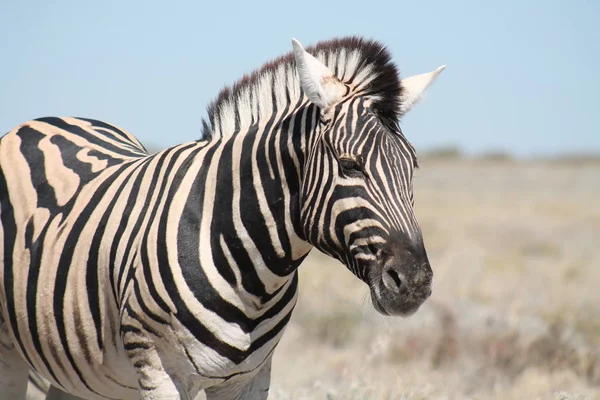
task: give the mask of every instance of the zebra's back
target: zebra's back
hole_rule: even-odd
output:
[[[0,139],[0,168],[3,172],[2,177],[3,190],[0,194],[3,199],[10,195],[22,195],[24,203],[18,203],[23,209],[32,209],[40,207],[53,211],[59,208],[64,215],[86,184],[111,167],[146,156],[147,152],[141,143],[130,134],[116,127],[103,122],[88,119],[48,117],[30,121],[19,126]],[[15,186],[7,187],[9,181]],[[16,203],[11,199],[12,204]]]

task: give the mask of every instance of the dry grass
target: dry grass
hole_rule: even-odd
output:
[[[276,354],[271,399],[600,399],[600,206],[600,166],[592,164],[553,164],[515,161],[508,163],[450,160],[425,160],[415,180],[417,209],[436,279],[434,294],[416,315],[408,319],[383,318],[372,310],[366,287],[339,264],[315,252],[301,268],[301,294],[295,314]]]

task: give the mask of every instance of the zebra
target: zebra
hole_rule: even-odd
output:
[[[338,260],[369,287],[373,308],[385,315],[411,316],[432,293],[433,275],[415,214],[412,179],[417,163],[416,151],[400,130],[399,119],[413,107],[444,68],[401,80],[388,50],[380,42],[360,37],[345,37],[324,41],[306,49],[293,38],[291,52],[267,64],[221,91],[202,123],[202,138],[152,154],[130,133],[110,123],[86,118],[48,117],[26,122],[0,138],[0,399],[23,399],[30,371],[51,382],[50,397],[101,399],[191,399],[204,390],[207,399],[267,399],[272,356],[297,303],[298,267],[313,247]]]

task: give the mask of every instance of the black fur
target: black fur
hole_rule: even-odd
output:
[[[397,67],[392,63],[390,54],[384,45],[376,41],[354,36],[320,42],[315,46],[306,47],[306,51],[314,55],[321,53],[339,53],[343,48],[347,51],[359,50],[361,55],[361,61],[357,71],[368,65],[372,65],[373,72],[376,76],[360,94],[367,95],[377,95],[381,99],[372,105],[385,124],[391,128],[398,129],[399,110],[401,103],[402,88]],[[260,68],[245,76],[231,86],[225,87],[219,94],[216,100],[209,104],[207,110],[209,118],[202,121],[203,140],[213,140],[214,122],[214,116],[219,114],[221,105],[231,102],[242,89],[252,85],[263,75],[273,72],[282,64],[294,65],[295,61],[291,52],[267,63]],[[337,74],[336,67],[327,65]],[[351,83],[353,77],[345,83]]]

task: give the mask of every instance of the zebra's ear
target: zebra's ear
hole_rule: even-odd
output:
[[[401,80],[401,84],[403,88],[403,92],[400,109],[400,115],[404,115],[418,102],[423,98],[425,92],[428,88],[435,80],[440,73],[444,70],[446,66],[442,65],[432,72],[416,75]]]
[[[327,66],[326,66],[309,53],[305,51],[299,41],[292,39],[294,57],[296,62],[296,66],[302,89],[311,102],[320,107],[324,111],[341,100],[346,91],[345,87]]]

